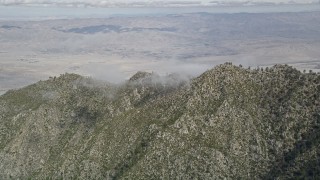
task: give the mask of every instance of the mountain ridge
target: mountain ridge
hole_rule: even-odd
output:
[[[161,79],[159,76],[141,72],[124,84],[118,85],[97,83],[92,79],[73,74],[67,74],[31,85],[22,89],[8,92],[0,97],[0,121],[1,135],[0,158],[3,163],[0,166],[0,177],[4,178],[41,179],[45,178],[112,179],[151,179],[155,178],[168,179],[226,179],[243,178],[263,179],[307,177],[314,178],[319,177],[319,143],[320,103],[319,92],[320,76],[315,73],[303,73],[286,65],[277,65],[270,68],[247,69],[227,63],[218,66],[189,81],[171,76]]]

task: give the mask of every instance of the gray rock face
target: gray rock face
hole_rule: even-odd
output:
[[[154,74],[139,72],[127,82],[121,85],[106,84],[73,74],[66,74],[59,77],[40,82],[22,89],[8,92],[0,97],[0,178],[41,179],[50,178],[79,179],[231,179],[318,178],[319,173],[320,105],[320,76],[314,73],[304,74],[286,65],[277,65],[271,68],[249,70],[226,63],[206,72],[189,82],[174,75],[163,78]]]

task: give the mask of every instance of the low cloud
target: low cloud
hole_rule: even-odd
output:
[[[149,67],[155,71],[159,71],[159,73],[164,74],[178,73],[178,74],[186,76],[195,77],[201,74],[205,71],[213,67],[211,66],[213,65],[195,63],[191,62],[187,62],[180,60],[172,60],[168,61],[162,61],[154,67]]]
[[[88,65],[85,65],[82,69],[83,73],[95,79],[100,80],[106,81],[112,83],[118,83],[125,80],[127,78],[126,74],[122,71],[120,66],[119,65],[107,64],[109,65],[99,64],[92,64]]]
[[[137,72],[139,71],[148,72],[153,72],[162,76],[166,76],[171,74],[175,74],[179,76],[179,78],[184,79],[189,79],[198,76],[207,70],[213,67],[213,65],[205,64],[188,63],[181,61],[177,60],[163,61],[158,61],[154,63],[149,63],[148,60],[145,60],[145,63],[140,63],[139,65],[135,66],[128,62],[130,64],[130,71],[126,71],[122,64],[98,64],[98,63],[83,65],[81,68],[80,73],[91,77],[95,79],[106,81],[112,83],[120,83],[127,80]]]

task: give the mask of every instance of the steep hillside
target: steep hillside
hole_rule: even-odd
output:
[[[9,91],[0,98],[0,178],[41,179],[48,178],[83,179],[255,179],[320,178],[320,92],[320,75],[313,73],[302,73],[286,65],[277,65],[271,68],[250,70],[226,63],[215,68],[190,81],[177,75],[161,77],[153,73],[138,72],[124,84],[116,85],[100,82],[73,74],[67,74],[31,85],[22,89]]]

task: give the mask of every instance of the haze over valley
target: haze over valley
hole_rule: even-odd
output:
[[[76,73],[115,83],[123,81],[138,71],[155,71],[160,74],[166,74],[176,72],[189,76],[195,76],[220,63],[229,62],[246,66],[269,66],[279,63],[287,63],[301,70],[308,70],[319,71],[320,61],[320,11],[311,12],[269,13],[207,13],[199,12],[172,14],[166,13],[160,15],[114,16],[103,18],[74,18],[30,21],[32,20],[0,20],[0,46],[1,50],[0,83],[0,90],[4,92],[13,88],[19,88],[42,79],[68,72]]]

